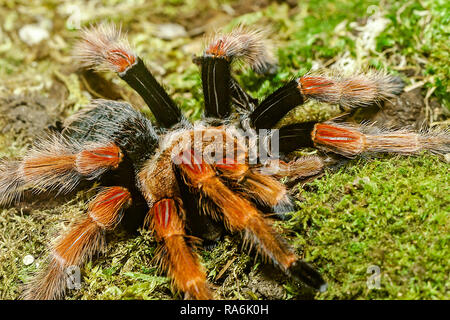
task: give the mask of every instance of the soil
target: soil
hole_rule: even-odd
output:
[[[380,124],[384,127],[389,128],[401,128],[408,127],[415,130],[423,129],[425,122],[426,124],[424,98],[421,93],[421,88],[417,88],[411,91],[403,93],[398,97],[386,102],[382,106],[374,105],[368,108],[359,109],[353,116],[346,119],[356,122],[367,121]]]
[[[35,96],[14,96],[14,95],[0,100],[0,118],[4,124],[4,125],[0,132],[4,134],[11,132],[15,134],[21,133],[28,137],[35,137],[42,134],[43,130],[56,126],[58,120],[57,113],[58,102],[54,99],[43,98]]]

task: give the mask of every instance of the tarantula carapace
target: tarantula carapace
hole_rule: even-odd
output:
[[[319,291],[326,290],[327,284],[320,274],[298,256],[272,227],[271,212],[280,215],[294,210],[294,205],[282,183],[277,179],[283,176],[304,177],[314,175],[323,169],[324,163],[319,156],[311,156],[285,162],[278,156],[276,148],[282,155],[302,147],[314,147],[346,157],[352,157],[368,152],[391,152],[411,154],[424,149],[435,151],[448,150],[448,136],[406,131],[377,131],[372,128],[328,121],[291,124],[269,132],[277,134],[264,136],[260,133],[272,129],[290,110],[310,99],[354,108],[368,105],[398,95],[403,89],[402,81],[384,72],[374,71],[345,76],[310,73],[289,82],[260,102],[244,91],[231,72],[233,61],[240,60],[262,73],[274,67],[275,61],[265,42],[263,33],[239,27],[229,33],[215,35],[202,55],[194,59],[201,69],[205,108],[203,120],[193,124],[188,121],[174,102],[132,49],[118,28],[104,24],[83,31],[81,40],[75,47],[75,55],[83,66],[101,70],[113,70],[138,93],[148,105],[157,121],[157,126],[127,103],[105,100],[97,100],[67,120],[62,131],[39,141],[23,159],[0,162],[0,204],[7,204],[18,199],[27,188],[37,192],[55,190],[59,193],[68,193],[83,181],[98,181],[104,188],[89,202],[86,218],[76,224],[56,241],[52,248],[47,265],[26,288],[23,297],[29,299],[53,299],[62,297],[66,289],[66,268],[83,263],[104,246],[104,232],[114,230],[124,217],[143,212],[143,226],[152,230],[160,244],[159,256],[162,268],[171,277],[176,288],[184,292],[187,298],[210,299],[214,297],[207,284],[205,272],[195,252],[194,239],[217,240],[224,231],[241,232],[245,240],[289,276]]]

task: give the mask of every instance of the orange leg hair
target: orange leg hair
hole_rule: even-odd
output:
[[[63,176],[71,172],[79,174],[86,177],[94,176],[98,176],[98,171],[102,172],[108,169],[113,169],[117,168],[123,157],[119,148],[114,144],[103,146],[97,146],[89,148],[77,153],[40,153],[27,157],[23,160],[22,167],[24,177],[27,182],[33,183],[45,178],[48,183],[53,183],[57,181],[59,177]]]
[[[402,91],[404,84],[400,79],[378,71],[370,71],[363,73],[359,73],[346,77],[342,75],[332,75],[328,76],[323,74],[308,74],[298,79],[298,87],[301,93],[307,98],[311,98],[328,103],[334,104],[338,104],[347,109],[365,106],[392,98]]]
[[[365,150],[366,138],[364,134],[356,130],[328,124],[320,123],[315,125],[314,129],[312,133],[312,138],[316,146],[324,148],[347,157],[353,157],[361,153]]]
[[[223,164],[215,164],[215,168],[222,173],[222,176],[234,180],[244,187],[246,191],[250,193],[252,197],[269,206],[273,207],[277,205],[285,199],[287,192],[285,186],[269,175],[265,175],[258,172],[245,163],[240,163],[234,159],[227,158],[223,160]]]
[[[49,141],[44,145],[30,151],[30,153],[20,161],[10,161],[0,162],[0,204],[4,203],[8,203],[19,198],[24,190],[28,188],[33,188],[33,190],[39,192],[43,189],[47,189],[52,190],[57,189],[59,193],[69,192],[79,183],[82,178],[87,179],[95,179],[108,170],[117,168],[122,160],[123,155],[119,147],[112,143],[104,145],[92,145],[79,152],[75,152],[56,139]]]
[[[146,217],[146,223],[150,229],[155,231],[157,239],[161,242],[160,252],[159,256],[162,269],[167,271],[169,275],[173,280],[176,287],[185,292],[187,298],[202,299],[211,299],[212,295],[207,287],[205,273],[190,245],[186,242],[187,236],[185,232],[184,217],[184,212],[179,193],[177,179],[173,167],[169,149],[159,154],[155,155],[155,158],[148,161],[138,175],[141,187],[150,209]]]
[[[212,299],[213,297],[207,286],[205,272],[198,260],[198,258],[186,242],[186,236],[183,222],[178,213],[178,208],[179,204],[173,199],[163,199],[156,202],[150,211],[146,219],[152,229],[155,230],[158,240],[163,243],[160,253],[161,265],[163,269],[167,270],[170,276],[173,280],[177,288],[185,292],[187,298],[191,298],[201,300]]]
[[[79,266],[96,252],[102,249],[104,245],[104,231],[113,229],[117,226],[121,219],[123,210],[131,203],[131,195],[127,189],[120,187],[108,187],[102,191],[90,202],[88,212],[88,217],[74,225],[53,247],[47,268],[42,271],[28,284],[23,296],[24,299],[39,300],[49,300],[62,298],[66,290],[66,285],[67,277],[66,272],[70,266]]]
[[[294,178],[304,178],[308,177],[313,176],[323,171],[325,165],[323,160],[317,156],[303,156],[287,163],[283,161],[278,159],[270,161],[264,166],[254,169],[264,174],[269,175],[277,179],[280,179],[284,177]]]
[[[230,231],[245,231],[246,240],[257,245],[257,248],[264,257],[268,257],[285,272],[315,288],[322,290],[326,289],[326,284],[318,273],[311,268],[307,263],[299,259],[296,255],[280,237],[271,226],[270,220],[264,218],[260,212],[255,208],[251,202],[239,196],[228,188],[217,176],[213,168],[209,165],[196,158],[194,150],[190,151],[186,151],[180,154],[181,160],[177,162],[187,182],[194,187],[198,188],[216,204],[222,211],[226,225]]]
[[[317,147],[337,153],[347,157],[354,157],[365,152],[384,152],[406,154],[414,154],[424,150],[428,150],[432,152],[444,154],[450,152],[450,137],[447,132],[439,132],[417,133],[405,130],[389,131],[390,130],[364,133],[363,130],[370,130],[370,127],[360,127],[353,125],[322,123],[317,123],[312,133],[312,139]]]

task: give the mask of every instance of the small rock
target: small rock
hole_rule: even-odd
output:
[[[187,55],[190,56],[195,55],[202,51],[203,45],[203,43],[201,39],[199,37],[199,39],[191,41],[181,47],[182,52]]]
[[[30,265],[34,262],[34,257],[31,255],[26,255],[23,259],[24,266],[25,265],[27,266]]]
[[[182,26],[178,24],[170,23],[166,24],[164,24],[158,25],[155,35],[157,37],[166,40],[172,40],[177,38],[186,37],[187,35],[186,29]]]
[[[444,158],[447,163],[450,163],[450,153],[448,153],[444,155]]]
[[[19,36],[21,40],[30,46],[37,44],[44,40],[49,38],[49,33],[45,28],[35,24],[30,24],[22,27],[19,31]]]
[[[361,183],[367,184],[370,183],[370,178],[368,177],[364,177],[362,178],[358,177],[351,183],[355,186],[361,185]]]

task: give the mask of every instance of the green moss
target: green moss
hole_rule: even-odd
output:
[[[402,1],[394,2],[386,16],[391,22],[391,23],[377,39],[377,51],[381,52],[390,49],[406,58],[406,67],[414,69],[419,64],[422,70],[420,74],[425,76],[425,87],[428,89],[435,88],[434,93],[448,110],[450,110],[450,102],[449,98],[450,88],[449,76],[450,74],[449,57],[450,48],[448,40],[450,35],[450,6],[447,0],[431,0],[427,1]]]
[[[300,189],[300,194],[303,199],[294,220],[288,226],[306,238],[306,258],[315,262],[330,281],[330,289],[317,297],[323,299],[448,299],[448,272],[450,265],[450,251],[448,247],[450,217],[449,166],[436,157],[424,155],[416,157],[386,157],[374,160],[354,160],[336,173],[330,173]],[[381,273],[380,289],[369,289],[366,283],[370,276],[366,269],[372,265],[379,266]]]

